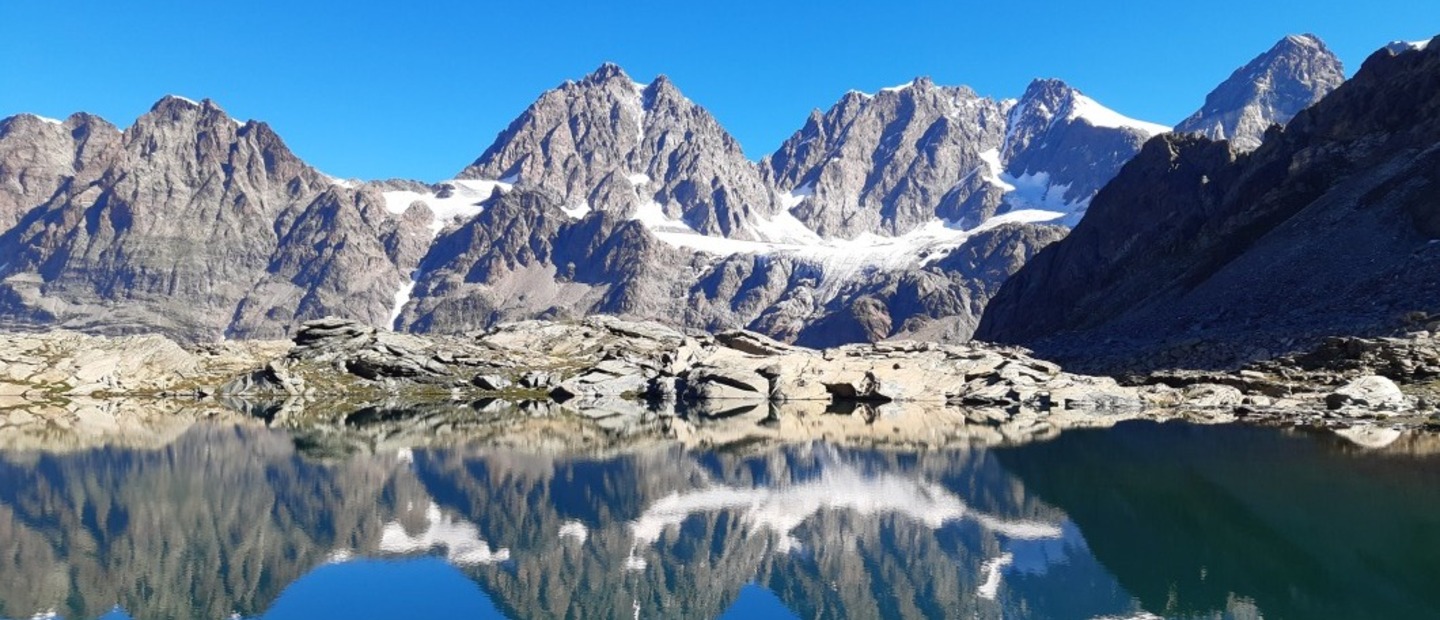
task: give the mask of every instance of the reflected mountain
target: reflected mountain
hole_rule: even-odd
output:
[[[50,612],[65,618],[390,617],[401,615],[532,618],[686,617],[1065,618],[1136,617],[1143,610],[1178,617],[1289,617],[1424,616],[1438,605],[1423,585],[1436,568],[1436,458],[1373,455],[1340,438],[1257,429],[1144,424],[1068,433],[1053,442],[1003,450],[961,449],[912,453],[813,444],[696,452],[662,443],[602,454],[458,445],[314,458],[304,437],[258,427],[200,422],[160,449],[0,450],[0,617],[23,618]]]

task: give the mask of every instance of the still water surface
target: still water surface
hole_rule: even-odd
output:
[[[812,445],[697,452],[667,447],[585,456],[480,448],[416,449],[341,458],[312,457],[281,431],[241,426],[197,425],[162,447],[0,451],[0,618],[531,618],[1440,618],[1440,457],[1428,455],[1424,441],[1365,451],[1330,434],[1225,426],[1130,423],[1106,430],[1070,431],[1049,442],[1004,449],[961,449],[912,453]]]

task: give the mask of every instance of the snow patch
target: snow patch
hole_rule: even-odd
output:
[[[1005,197],[1006,202],[1014,209],[1035,209],[1058,212],[1070,215],[1083,214],[1089,203],[1089,198],[1072,202],[1066,199],[1065,194],[1070,190],[1070,184],[1053,184],[1047,172],[1025,173],[1018,177],[1006,174],[1001,175],[1005,182],[1010,188]],[[1071,226],[1075,223],[1067,221],[1067,225]]]
[[[758,216],[750,229],[758,238],[771,243],[800,245],[813,245],[825,243],[822,238],[792,214],[787,209],[769,218]],[[782,196],[782,202],[787,199]],[[803,201],[804,196],[798,198]]]
[[[189,104],[195,106],[201,105],[196,101],[192,99],[182,96],[173,94],[170,94],[165,97],[178,100]]]
[[[988,600],[993,600],[997,597],[999,588],[1001,584],[1002,571],[1012,563],[1014,558],[1012,553],[1005,553],[982,564],[981,572],[984,576],[984,580],[977,588],[977,597]]]
[[[401,315],[405,307],[412,298],[414,289],[416,285],[416,281],[413,274],[406,283],[394,294],[392,307],[387,324],[393,332],[399,329],[398,323]]]
[[[814,188],[813,184],[805,184],[788,192],[780,194],[780,200],[784,209],[787,211],[797,206],[807,198],[813,196],[814,192]]]
[[[637,572],[642,571],[647,567],[648,563],[644,558],[639,556],[636,549],[633,546],[625,561],[624,566],[624,570],[632,572]]]
[[[1394,41],[1388,44],[1385,49],[1389,51],[1393,54],[1398,54],[1410,51],[1423,51],[1428,48],[1429,40],[1422,41]]]
[[[629,219],[641,222],[646,228],[656,233],[683,233],[690,236],[712,238],[700,234],[682,220],[670,218],[664,211],[662,205],[654,201],[649,201],[639,206]]]
[[[1124,116],[1102,105],[1096,101],[1082,94],[1076,92],[1066,120],[1083,120],[1095,127],[1116,128],[1129,128],[1137,130],[1149,137],[1155,135],[1170,132],[1171,128],[1158,124],[1141,121]]]
[[[914,84],[914,80],[899,85],[883,88],[878,92],[900,92],[911,88]]]
[[[989,149],[978,154],[984,165],[985,171],[984,180],[1006,192],[1014,191],[1017,188],[1012,184],[1004,180],[1003,175],[1004,168],[1000,158],[1000,154],[998,149]]]
[[[563,539],[571,539],[583,544],[588,537],[588,529],[584,524],[579,521],[572,520],[562,524],[559,529],[559,536]]]
[[[995,216],[975,228],[963,229],[952,222],[937,218],[901,236],[889,237],[866,233],[854,239],[822,239],[788,214],[782,214],[770,219],[759,219],[752,228],[764,241],[741,240],[699,234],[682,222],[666,218],[658,204],[650,203],[633,218],[641,221],[661,240],[673,246],[721,256],[738,254],[789,255],[822,266],[827,282],[842,282],[867,269],[898,269],[916,265],[924,265],[939,259],[977,233],[1006,223],[1045,222],[1065,217],[1068,213],[1038,209],[1019,209]]]
[[[474,524],[458,520],[442,513],[438,505],[431,503],[426,510],[426,529],[418,535],[409,535],[397,520],[384,524],[378,549],[385,553],[406,554],[426,552],[436,547],[444,547],[446,560],[458,566],[475,566],[505,561],[511,557],[508,547],[492,551],[489,544],[479,537],[479,530]]]
[[[448,194],[442,199],[437,192],[419,192],[407,190],[400,190],[383,192],[386,210],[395,215],[403,214],[415,201],[424,202],[434,214],[429,226],[433,236],[437,236],[452,221],[470,219],[484,211],[479,203],[488,199],[497,188],[502,192],[509,192],[514,185],[503,180],[448,180],[437,185],[448,190]]]
[[[31,113],[24,113],[23,116],[31,117],[48,124],[57,125],[62,125],[64,121]]]
[[[352,180],[342,179],[322,172],[321,174],[333,185],[348,189],[353,189],[358,187],[358,183]],[[389,205],[387,199],[387,210],[390,210]]]
[[[578,205],[570,207],[561,207],[561,210],[564,214],[572,219],[581,219],[587,215],[592,209],[588,202],[583,202]]]
[[[641,173],[634,173],[626,176],[627,180],[634,186],[640,186],[648,184],[651,182],[651,178],[647,174]]]

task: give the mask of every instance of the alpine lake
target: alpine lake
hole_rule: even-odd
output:
[[[478,443],[331,453],[300,436],[256,422],[205,419],[175,427],[155,441],[69,441],[63,432],[0,448],[0,617],[17,619],[438,618],[1427,618],[1440,617],[1440,438],[1406,434],[1363,446],[1326,430],[1126,421],[1111,428],[1070,430],[1048,440],[1010,447],[961,447],[915,451],[805,443],[686,449],[669,442],[582,451]]]

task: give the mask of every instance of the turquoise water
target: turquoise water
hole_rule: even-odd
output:
[[[1067,432],[1053,441],[1014,448],[900,452],[808,445],[696,452],[667,447],[585,455],[488,448],[402,449],[375,445],[373,453],[331,458],[308,453],[283,431],[199,424],[154,446],[0,450],[0,617],[127,618],[1117,618],[1440,618],[1440,457],[1425,454],[1428,442],[1405,439],[1380,450],[1362,449],[1328,433],[1129,422],[1112,429]]]

